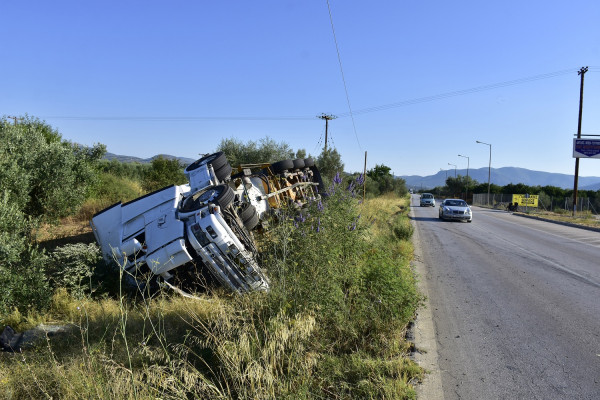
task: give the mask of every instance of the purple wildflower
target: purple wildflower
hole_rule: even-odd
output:
[[[316,232],[320,232],[321,231],[321,227],[320,218],[319,216],[317,223],[318,221]]]
[[[336,184],[341,184],[342,182],[342,178],[341,180],[340,174],[341,173],[337,172],[335,178],[334,176],[333,182]]]
[[[317,204],[317,209],[321,212],[325,209],[324,205],[320,199]]]
[[[361,174],[357,177],[356,182],[356,184],[360,186],[361,185],[364,183],[364,178],[363,174]]]

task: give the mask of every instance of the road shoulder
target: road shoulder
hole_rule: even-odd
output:
[[[415,351],[414,358],[417,363],[427,371],[427,373],[423,381],[416,389],[419,398],[430,400],[443,399],[444,397],[442,387],[441,372],[439,367],[438,358],[437,340],[429,298],[429,288],[427,282],[427,271],[423,262],[422,251],[419,236],[419,228],[413,218],[412,223],[415,229],[413,234],[414,258],[412,263],[418,277],[418,286],[421,293],[426,297],[423,306],[418,310],[417,317],[415,321],[414,331]],[[410,215],[414,217],[413,209],[411,206]]]

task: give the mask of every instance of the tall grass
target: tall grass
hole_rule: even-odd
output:
[[[406,356],[410,345],[404,340],[405,329],[421,300],[409,264],[411,255],[410,234],[405,228],[407,201],[396,197],[377,198],[361,204],[352,191],[337,182],[331,188],[327,199],[316,201],[299,213],[283,215],[261,244],[264,264],[272,281],[270,292],[233,296],[216,289],[192,299],[171,296],[165,292],[135,300],[124,296],[77,299],[64,290],[55,294],[48,319],[70,322],[76,326],[69,334],[51,339],[34,351],[18,354],[4,354],[0,366],[0,396],[13,399],[37,398],[160,399],[201,398],[221,399],[415,398],[413,383],[421,377],[423,371]]]

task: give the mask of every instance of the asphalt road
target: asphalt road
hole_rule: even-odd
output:
[[[445,399],[600,399],[600,233],[520,217],[504,212],[474,207],[473,223],[445,222],[438,219],[438,208],[421,208],[415,194],[411,214],[418,232],[421,260],[425,267],[425,278],[428,289],[429,306],[433,316],[443,394]]]

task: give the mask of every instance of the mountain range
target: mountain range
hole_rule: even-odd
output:
[[[137,162],[142,164],[151,163],[155,158],[161,157],[167,159],[178,159],[182,165],[187,166],[196,160],[194,159],[174,156],[165,154],[161,154],[148,158],[143,159],[138,157],[122,155],[119,155],[112,153],[107,152],[103,158],[109,160],[115,159],[121,162]]]
[[[491,168],[491,183],[502,186],[512,183],[515,184],[522,183],[529,186],[554,186],[566,189],[573,188],[574,182],[574,175],[537,171],[515,167]],[[446,177],[453,177],[455,172],[452,168],[451,170],[440,171],[434,175],[424,176],[398,176],[406,181],[406,187],[420,189],[431,189],[438,186],[444,186]],[[578,190],[600,190],[600,177],[580,177],[578,179]],[[469,176],[473,179],[480,183],[488,183],[488,168],[484,167],[477,169],[469,169]],[[467,176],[467,169],[458,169],[455,174],[465,176]]]

